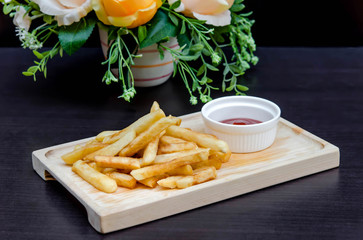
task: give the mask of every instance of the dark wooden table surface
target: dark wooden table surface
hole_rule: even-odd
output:
[[[102,57],[101,49],[83,49],[72,57],[56,58],[49,63],[47,80],[39,76],[37,82],[20,74],[35,60],[30,52],[19,48],[0,48],[0,221],[0,239],[195,239],[363,239],[363,48],[261,48],[257,51],[261,62],[246,75],[246,83],[251,89],[248,94],[269,99],[281,106],[283,117],[318,136],[339,147],[341,152],[341,166],[337,168],[257,191],[176,215],[105,235],[97,233],[88,222],[84,208],[62,185],[55,181],[44,182],[33,170],[31,160],[32,151],[54,145],[92,136],[104,129],[118,129],[132,122],[148,111],[152,101],[157,100],[165,112],[176,116],[199,111],[202,105],[192,106],[188,104],[188,96],[180,79],[173,79],[158,87],[137,89],[138,93],[131,104],[117,98],[120,92],[118,84],[107,86],[100,82],[104,69],[100,64]]]

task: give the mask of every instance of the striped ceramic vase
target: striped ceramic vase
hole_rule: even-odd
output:
[[[165,51],[164,54],[164,58],[161,60],[156,44],[155,44],[139,50],[137,54],[142,54],[141,58],[134,58],[135,65],[133,65],[131,69],[134,77],[135,86],[140,87],[150,87],[162,84],[170,78],[173,72],[173,62],[172,57],[170,53]],[[109,49],[107,32],[105,29],[99,28],[100,39],[103,53],[106,59],[108,49]],[[178,43],[176,38],[170,38],[170,42],[164,43],[164,45],[170,48],[175,49],[179,47]],[[112,69],[116,77],[118,74],[118,69]]]

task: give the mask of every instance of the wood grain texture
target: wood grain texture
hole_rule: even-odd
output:
[[[48,180],[47,172],[58,181],[85,206],[90,224],[99,232],[106,233],[122,229],[199,207],[256,190],[339,166],[339,149],[333,145],[309,133],[281,118],[278,128],[277,137],[273,145],[265,150],[254,153],[244,154],[232,154],[231,159],[219,169],[217,179],[184,189],[164,189],[159,186],[151,190],[141,185],[134,189],[119,188],[115,193],[108,194],[98,190],[71,171],[70,166],[64,163],[61,156],[70,151],[77,145],[88,142],[89,138],[39,150],[33,153],[33,166],[35,170],[44,180]],[[182,119],[182,126],[201,132],[205,132],[200,112],[179,117]]]

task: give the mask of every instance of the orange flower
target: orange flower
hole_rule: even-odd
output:
[[[111,25],[119,27],[135,28],[146,23],[152,19],[155,14],[157,10],[162,4],[161,0],[92,0],[92,5],[95,12],[100,21],[107,25]]]

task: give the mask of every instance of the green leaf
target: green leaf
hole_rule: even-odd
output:
[[[59,51],[60,58],[61,57],[63,57],[63,48],[61,47]]]
[[[195,81],[193,81],[192,89],[193,93],[199,86],[198,81],[193,80]]]
[[[168,16],[163,10],[158,10],[153,19],[150,22],[151,27],[148,29],[148,33],[146,37],[140,44],[140,48],[144,48],[160,41],[164,38],[167,37],[175,37],[177,33],[177,28],[173,23]]]
[[[173,14],[169,12],[168,15],[171,20],[174,24],[176,26],[180,25],[179,24],[179,19]]]
[[[179,0],[175,2],[170,6],[171,11],[172,10],[173,10],[179,7],[181,3],[181,1]]]
[[[30,14],[34,15],[38,15],[42,14],[40,11],[34,10],[30,12],[32,13]]]
[[[186,49],[190,49],[189,48],[191,44],[191,38],[189,34],[187,33],[182,35],[178,33],[177,38],[179,46],[185,46]]]
[[[200,56],[200,54],[195,54],[197,55],[181,55],[177,57],[181,60],[188,61],[192,61],[198,59]]]
[[[57,55],[59,51],[58,48],[55,48],[51,50],[49,54],[50,56],[50,58],[52,58]]]
[[[250,89],[248,87],[241,85],[236,85],[237,89],[238,89],[242,91],[247,91]]]
[[[228,91],[228,92],[233,90],[234,88],[234,86],[232,85],[230,86],[227,88],[226,87],[226,91]]]
[[[204,47],[202,51],[203,55],[208,56],[209,56],[212,54],[205,48]]]
[[[197,76],[199,76],[205,72],[205,65],[203,64],[204,65],[200,65],[202,66],[198,69]]]
[[[88,18],[72,24],[72,25],[60,28],[59,34],[58,36],[61,46],[68,55],[71,55],[81,48],[83,46],[90,36],[95,26],[96,22],[94,18]]]
[[[199,52],[203,50],[204,46],[203,44],[199,43],[192,45],[189,50],[192,52]]]
[[[110,64],[113,64],[117,62],[119,56],[119,52],[116,50],[112,51],[112,53],[109,62],[110,60]]]
[[[53,21],[53,17],[48,15],[44,15],[43,18],[44,22],[47,22],[45,23],[51,24]]]
[[[206,63],[205,62],[206,67],[211,70],[214,71],[219,71],[219,69],[210,64]]]
[[[184,34],[186,31],[185,21],[182,21],[182,26],[180,32],[180,34]]]
[[[201,86],[202,85],[205,85],[207,83],[208,79],[205,75],[200,81]]]
[[[3,7],[3,12],[6,16],[8,14],[13,10],[14,6],[11,2],[10,4],[5,4]]]
[[[141,42],[146,38],[147,34],[147,30],[146,26],[142,25],[143,26],[139,26],[138,29],[138,38],[139,42]]]
[[[21,73],[25,76],[32,76],[35,74],[31,72],[23,72]]]
[[[165,59],[164,58],[164,50],[159,44],[157,48],[157,49],[159,53],[160,59],[161,60]]]
[[[32,66],[28,68],[26,72],[30,72],[33,73],[37,72],[38,67],[36,66]]]
[[[242,74],[244,72],[243,69],[235,65],[229,65],[230,69],[235,73]]]
[[[39,59],[43,59],[44,57],[44,55],[36,50],[33,50],[33,54]]]
[[[243,4],[234,4],[230,9],[230,11],[234,12],[238,12],[242,11],[245,7],[245,5]]]
[[[222,92],[225,92],[226,84],[224,80],[222,83]]]

